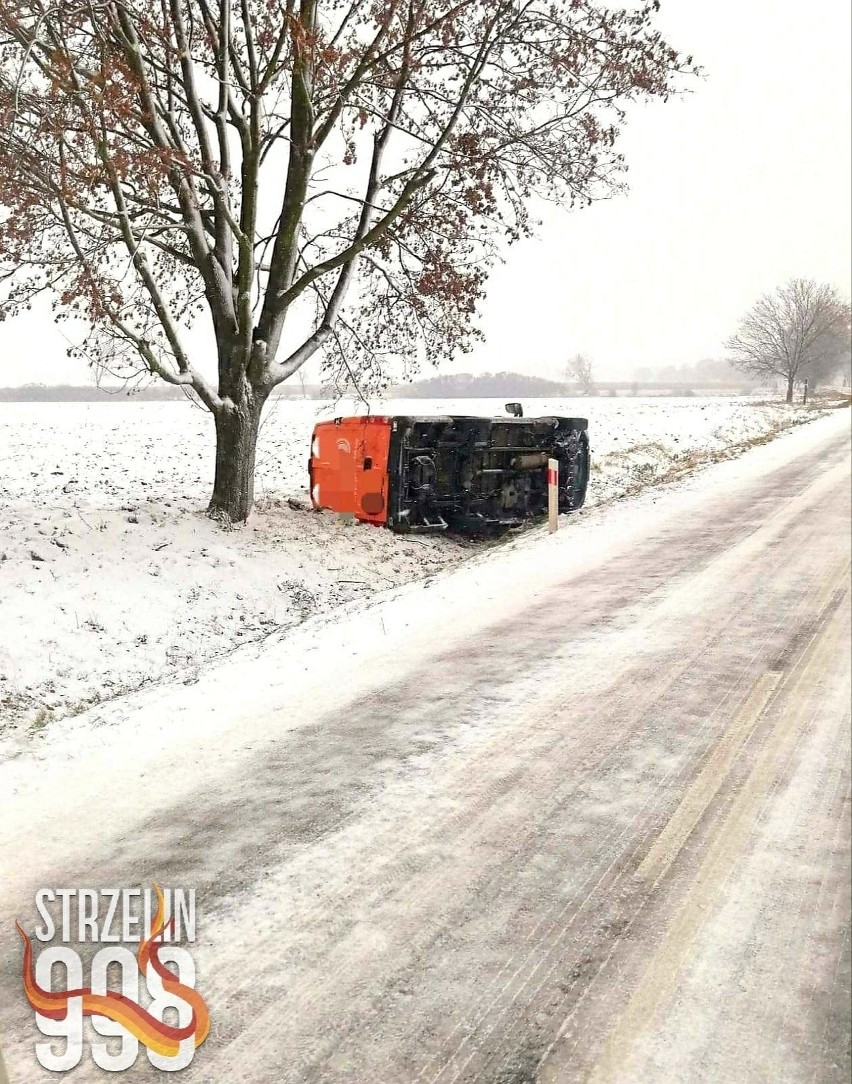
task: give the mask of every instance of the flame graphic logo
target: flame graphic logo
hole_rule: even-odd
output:
[[[196,990],[180,982],[158,957],[163,935],[173,921],[165,922],[165,902],[161,888],[154,883],[158,904],[150,936],[140,944],[137,957],[140,974],[145,976],[149,964],[157,973],[165,990],[192,1006],[192,1015],[189,1024],[182,1028],[170,1026],[147,1012],[141,1005],[118,993],[94,994],[90,987],[54,992],[46,991],[36,983],[31,941],[19,923],[15,922],[24,944],[22,972],[24,989],[29,1004],[37,1013],[54,1020],[64,1020],[70,999],[81,997],[83,1015],[100,1015],[118,1023],[148,1048],[161,1055],[174,1057],[179,1053],[181,1041],[193,1035],[196,1049],[204,1042],[209,1032],[209,1013],[205,1001]]]

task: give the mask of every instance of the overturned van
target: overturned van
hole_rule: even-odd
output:
[[[559,512],[569,512],[583,506],[589,475],[588,421],[583,418],[555,417],[373,416],[339,418],[315,425],[309,465],[311,499],[315,508],[353,514],[358,519],[402,532],[458,531],[472,533],[497,533],[547,513],[547,464],[549,457],[559,461]]]

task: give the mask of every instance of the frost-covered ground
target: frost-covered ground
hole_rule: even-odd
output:
[[[119,399],[106,404],[0,404],[0,721],[17,734],[149,681],[178,676],[191,683],[204,661],[310,615],[440,571],[469,557],[479,546],[447,537],[405,538],[308,509],[306,465],[311,427],[318,418],[352,411],[352,405],[278,401],[264,421],[258,460],[258,511],[247,529],[225,531],[202,515],[213,473],[213,430],[208,414],[185,403],[140,403]],[[630,399],[526,401],[526,414],[555,413],[589,416],[593,461],[589,505],[626,495],[649,483],[725,455],[817,413],[739,399]],[[502,401],[405,401],[375,403],[377,413],[497,413]]]

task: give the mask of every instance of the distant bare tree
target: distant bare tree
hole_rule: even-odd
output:
[[[567,373],[569,380],[577,385],[582,395],[594,395],[595,387],[593,376],[593,364],[591,358],[582,353],[578,353],[568,360]]]
[[[794,279],[772,293],[762,296],[742,321],[737,332],[726,344],[733,364],[742,371],[763,377],[780,377],[786,380],[786,402],[792,404],[794,387],[797,382],[824,379],[827,369],[842,363],[842,350],[839,346],[848,335],[850,306],[832,286],[802,279]]]

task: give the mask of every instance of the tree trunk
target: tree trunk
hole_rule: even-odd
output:
[[[266,397],[247,390],[241,401],[214,413],[216,436],[216,461],[213,493],[208,508],[208,514],[221,516],[234,523],[245,523],[252,509],[254,496],[254,479],[257,441],[262,410]]]
[[[791,404],[793,403],[794,387],[794,378],[791,374],[788,377],[786,399],[786,403]]]

